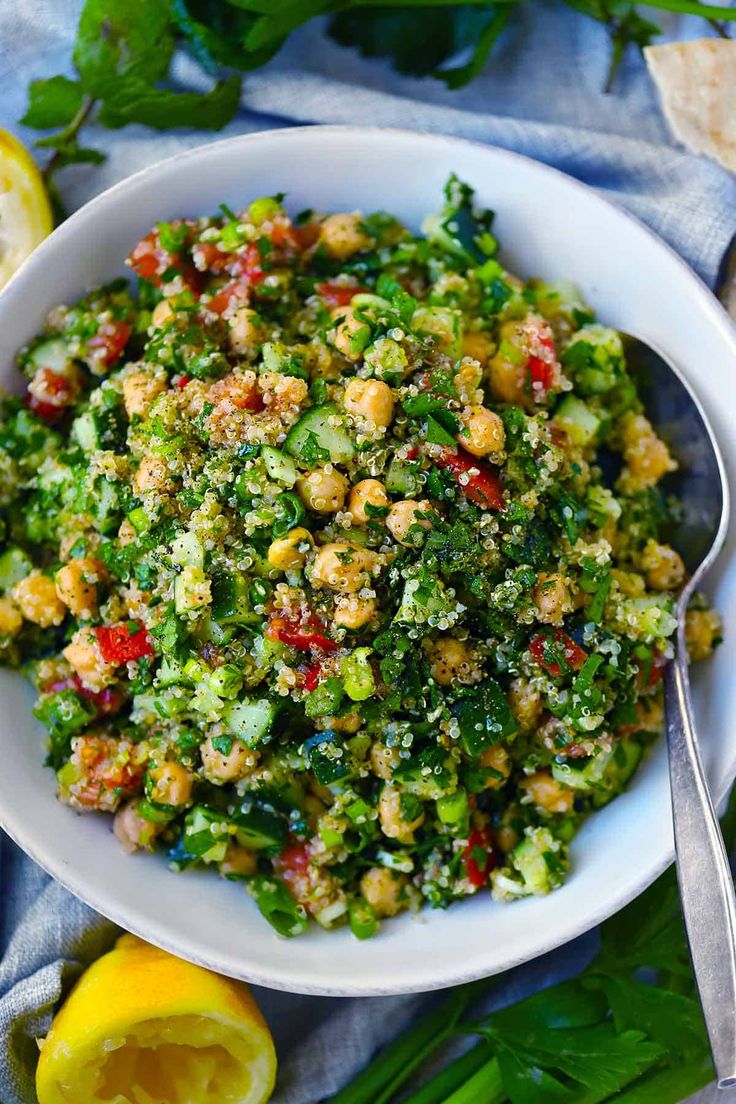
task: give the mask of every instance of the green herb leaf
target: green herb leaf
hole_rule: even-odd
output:
[[[98,117],[100,122],[111,128],[118,128],[129,123],[140,123],[159,130],[182,127],[218,130],[233,118],[239,105],[241,84],[240,78],[231,75],[227,80],[218,82],[212,90],[204,94],[174,91],[152,87],[134,77],[121,81],[114,92],[107,95]]]
[[[96,99],[104,99],[114,95],[121,79],[128,78],[144,86],[152,86],[167,74],[174,47],[173,31],[168,0],[86,0],[81,14],[73,57],[84,91]]]
[[[65,126],[72,121],[82,105],[84,93],[80,84],[62,75],[58,75],[48,79],[32,81],[29,86],[29,103],[25,114],[20,121],[24,125],[40,130]]]

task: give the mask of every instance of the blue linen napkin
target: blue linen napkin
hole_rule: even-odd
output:
[[[246,78],[240,115],[223,131],[224,136],[298,123],[362,123],[454,134],[499,145],[533,156],[577,176],[627,207],[667,239],[709,284],[714,284],[725,251],[736,231],[736,181],[715,165],[677,149],[668,134],[642,60],[633,50],[626,57],[612,95],[602,93],[609,53],[607,34],[601,27],[551,2],[521,10],[482,78],[461,91],[449,93],[440,82],[399,77],[384,63],[364,60],[330,42],[319,21],[297,33],[270,66]],[[37,1052],[34,1039],[48,1030],[52,1008],[84,966],[112,944],[117,929],[51,880],[0,833],[0,1097],[2,1104],[34,1104],[33,1075]],[[358,1000],[311,998],[257,990],[256,995],[273,1029],[282,1062],[279,1087],[272,1104],[315,1104],[338,1089],[367,1061],[374,1049],[402,1030],[421,1007],[438,998],[409,996]],[[30,143],[34,136],[16,125],[25,108],[25,89],[29,79],[67,72],[79,4],[63,0],[26,0],[22,5],[0,4],[0,123]],[[137,126],[118,132],[96,131],[93,141],[110,155],[102,168],[75,167],[64,172],[61,183],[66,206],[73,210],[99,191],[147,164],[213,138],[204,132],[153,133]],[[594,950],[594,933],[511,973],[494,994],[493,1003],[506,1002],[576,971]],[[176,60],[175,76],[182,89],[203,89],[208,81],[190,58]],[[669,37],[695,38],[705,32],[701,21],[669,19]]]

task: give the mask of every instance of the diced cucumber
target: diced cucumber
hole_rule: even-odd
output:
[[[229,731],[250,747],[255,747],[266,739],[277,713],[277,706],[267,699],[252,699],[228,704],[223,715],[223,719]]]
[[[524,839],[516,845],[510,856],[512,865],[521,876],[527,892],[537,895],[545,895],[562,883],[567,862],[565,851],[561,844],[546,827],[542,827],[527,828]]]
[[[280,450],[270,446],[263,446],[261,452],[268,475],[274,480],[289,488],[293,487],[297,477],[297,470],[293,460]]]
[[[81,448],[85,453],[91,453],[100,448],[100,444],[98,428],[94,415],[92,411],[86,411],[74,420],[71,429],[71,435],[77,442]]]
[[[554,422],[565,430],[574,444],[583,447],[589,444],[596,436],[601,425],[601,419],[590,408],[585,402],[573,395],[567,395],[559,405],[554,415]]]
[[[238,842],[249,849],[260,850],[271,848],[281,850],[287,841],[288,825],[285,818],[269,810],[255,805],[250,801],[246,801],[241,807],[240,811],[233,816],[233,820],[237,827],[236,838]]]
[[[120,520],[120,505],[118,484],[101,476],[95,483],[95,498],[93,509],[96,530],[104,534],[110,532],[118,527]]]
[[[229,818],[224,814],[201,805],[196,805],[187,814],[181,841],[184,861],[199,860],[206,863],[219,862],[224,858],[230,836],[229,828],[230,824]]]
[[[230,624],[252,624],[261,620],[260,615],[254,613],[249,596],[249,587],[247,578],[239,573],[221,572],[215,576],[212,586],[212,601],[211,614],[214,621],[221,625]]]
[[[34,372],[45,369],[63,375],[70,361],[69,351],[66,341],[60,337],[52,337],[37,344],[28,355],[27,362]]]
[[[184,614],[190,611],[200,609],[209,604],[211,600],[211,593],[210,584],[201,567],[186,565],[175,579],[174,590],[175,610],[177,614]]]
[[[204,551],[201,541],[195,533],[187,531],[181,534],[172,541],[170,557],[174,563],[183,566],[204,567]]]
[[[29,558],[23,550],[17,547],[11,547],[0,556],[0,589],[4,592],[8,591],[18,582],[29,574],[32,569],[32,564]]]
[[[558,763],[552,763],[552,774],[555,780],[571,788],[583,791],[587,791],[599,785],[614,753],[612,749],[605,753],[598,754],[586,762],[582,768],[576,768],[568,762]]]
[[[166,687],[186,680],[186,677],[180,664],[175,660],[165,655],[160,664],[156,674],[155,683],[157,687]]]
[[[414,497],[420,489],[420,478],[410,463],[396,459],[392,459],[386,474],[386,490],[392,494],[399,494],[405,497]]]
[[[284,444],[285,451],[297,460],[301,458],[306,444],[312,434],[319,447],[327,452],[331,462],[345,464],[353,458],[355,451],[355,445],[341,423],[341,415],[336,405],[329,403],[308,410],[290,431]]]

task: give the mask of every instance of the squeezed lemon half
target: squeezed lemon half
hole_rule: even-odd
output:
[[[4,286],[19,266],[39,243],[50,233],[53,223],[51,210],[40,172],[28,151],[12,134],[0,128],[0,289]]]
[[[276,1071],[276,1057],[271,1035],[247,986],[186,962],[129,935],[123,935],[113,950],[96,961],[82,976],[59,1011],[42,1046],[35,1082],[40,1104],[264,1104],[272,1094]]]

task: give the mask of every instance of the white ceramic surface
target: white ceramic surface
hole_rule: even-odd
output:
[[[425,213],[436,210],[450,170],[477,188],[479,201],[498,210],[497,228],[508,264],[524,275],[574,279],[604,321],[649,339],[676,360],[696,388],[719,433],[729,472],[736,470],[736,331],[714,298],[677,256],[639,223],[572,179],[517,155],[460,140],[397,131],[335,127],[315,127],[262,133],[208,145],[164,162],[112,188],[71,217],[35,253],[0,296],[0,366],[2,382],[14,388],[13,352],[39,329],[48,308],[118,274],[128,249],[159,219],[213,212],[222,200],[235,207],[254,197],[285,190],[289,209],[388,209],[417,229]],[[673,850],[663,747],[644,767],[630,790],[589,821],[572,846],[572,873],[566,886],[550,897],[499,906],[486,893],[449,909],[386,922],[378,938],[359,944],[346,930],[327,934],[316,927],[294,942],[278,938],[240,887],[207,872],[169,873],[161,856],[124,856],[111,834],[110,819],[76,815],[53,799],[53,775],[42,766],[43,735],[30,713],[32,695],[18,675],[0,671],[0,822],[29,854],[74,893],[123,926],[180,955],[226,973],[278,989],[325,994],[381,994],[437,988],[501,971],[565,942],[616,911],[637,894],[671,861]],[[736,633],[727,630],[724,646],[695,676],[696,711],[715,795],[720,799],[736,771]],[[734,624],[736,572],[733,531],[711,584],[728,628]]]

